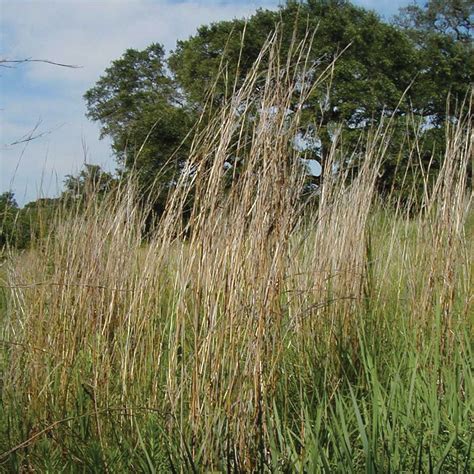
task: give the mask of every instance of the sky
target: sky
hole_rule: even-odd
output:
[[[281,0],[13,0],[0,0],[0,59],[42,59],[80,66],[80,68],[65,68],[43,63],[18,64],[13,68],[0,67],[0,194],[11,189],[20,205],[41,197],[59,195],[66,174],[76,174],[85,162],[98,164],[110,172],[116,168],[108,139],[99,140],[99,124],[90,122],[85,116],[86,108],[82,95],[93,85],[108,65],[128,48],[143,49],[154,41],[163,44],[167,51],[173,50],[178,39],[185,39],[194,34],[198,26],[216,21],[250,16],[258,7],[276,9]],[[387,19],[412,0],[354,0],[355,4],[377,11],[381,16]]]

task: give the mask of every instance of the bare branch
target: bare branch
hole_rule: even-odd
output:
[[[25,58],[27,59],[14,60],[0,59],[0,67],[11,68],[15,68],[14,64],[35,63],[43,63],[57,66],[61,67],[77,69],[77,68],[81,68],[84,66],[76,65],[66,64],[44,59],[37,59]]]

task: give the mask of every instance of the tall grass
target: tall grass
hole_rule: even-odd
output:
[[[467,472],[471,468],[473,407],[472,346],[472,241],[465,232],[472,196],[467,171],[472,154],[471,116],[460,117],[448,131],[445,161],[434,186],[426,185],[423,202],[415,216],[408,203],[386,206],[377,196],[376,183],[390,138],[390,120],[367,136],[356,177],[342,169],[340,148],[335,143],[327,162],[316,205],[303,200],[304,174],[292,140],[300,124],[303,103],[314,87],[300,78],[315,76],[308,63],[306,43],[294,44],[291,62],[281,63],[277,35],[270,40],[241,87],[236,86],[212,122],[196,134],[186,170],[181,174],[158,225],[144,241],[148,209],[137,201],[132,180],[104,199],[90,198],[76,211],[61,212],[48,238],[38,241],[30,251],[8,256],[2,290],[6,299],[0,324],[1,350],[0,466],[9,471],[169,471],[382,472],[397,471]]]

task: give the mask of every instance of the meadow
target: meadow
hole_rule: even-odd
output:
[[[263,76],[257,65],[209,124],[196,133],[188,163],[156,225],[150,227],[148,207],[140,201],[132,179],[106,197],[90,196],[79,205],[60,209],[50,230],[25,252],[5,251],[1,265],[0,340],[0,469],[11,472],[469,472],[472,468],[474,405],[472,364],[474,224],[469,170],[472,165],[472,109],[448,126],[444,162],[436,177],[425,171],[422,194],[410,185],[414,167],[399,168],[404,194],[379,195],[376,184],[390,144],[393,125],[388,118],[368,134],[347,167],[340,167],[344,137],[335,140],[317,192],[310,193],[291,138],[297,131],[303,107],[288,115],[289,104],[302,103],[313,86],[299,80],[306,65],[303,47],[295,49],[296,67],[281,66],[270,42],[263,53],[271,58]],[[408,139],[401,145],[411,164],[419,165],[419,142]],[[230,155],[241,157],[240,168],[224,166]]]

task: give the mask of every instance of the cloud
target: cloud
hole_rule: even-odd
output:
[[[139,0],[129,1],[56,1],[23,1],[7,3],[3,13],[5,24],[15,25],[13,38],[8,42],[11,56],[22,57],[47,58],[58,62],[81,65],[81,69],[77,70],[52,68],[41,63],[29,66],[29,75],[31,80],[64,80],[90,84],[100,75],[111,60],[120,56],[126,48],[143,48],[153,42],[163,43],[167,50],[174,48],[177,38],[185,38],[192,34],[199,25],[213,21],[250,15],[259,4],[255,2],[244,2],[224,3],[191,1],[175,3]],[[276,7],[278,1],[265,2],[267,6]]]

